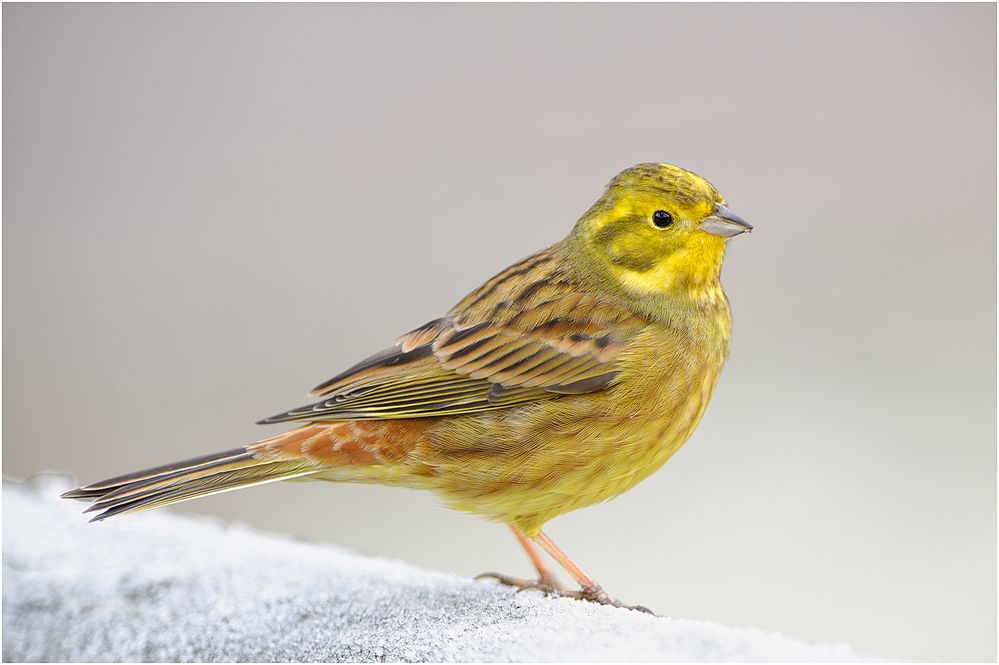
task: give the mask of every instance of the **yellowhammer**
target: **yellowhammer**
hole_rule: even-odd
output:
[[[395,345],[362,361],[314,389],[320,401],[267,418],[262,423],[303,422],[298,428],[241,448],[112,478],[67,492],[64,497],[90,500],[95,521],[247,486],[294,478],[383,484],[434,490],[451,506],[508,525],[529,555],[540,577],[536,582],[489,574],[505,584],[618,605],[541,531],[546,522],[562,513],[609,499],[627,490],[659,468],[691,436],[711,397],[729,348],[732,315],[719,276],[727,239],[753,228],[726,208],[724,199],[706,179],[669,164],[640,164],[621,172],[563,240],[507,268],[460,301],[451,311],[400,337]],[[548,552],[582,586],[579,591],[564,590],[534,545]]]

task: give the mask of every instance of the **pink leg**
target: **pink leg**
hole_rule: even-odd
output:
[[[610,596],[588,575],[573,561],[542,531],[534,540],[537,544],[556,560],[581,586],[580,592],[562,592],[561,595],[618,607],[633,609],[653,614],[650,610],[642,606],[629,606],[621,603]]]
[[[519,528],[512,524],[508,525],[529,557],[538,574],[538,580],[526,580],[495,573],[486,573],[476,576],[476,579],[488,578],[496,580],[505,585],[515,587],[521,590],[536,589],[554,595],[560,595],[565,591],[555,574],[545,561],[535,545]]]

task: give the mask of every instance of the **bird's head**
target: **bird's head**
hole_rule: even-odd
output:
[[[711,284],[717,285],[727,239],[751,230],[752,226],[726,208],[724,199],[710,182],[696,174],[673,165],[648,163],[636,165],[621,172],[609,184],[604,194],[578,221],[568,241],[584,272],[606,284],[636,297],[658,294],[676,296],[688,291],[702,289]]]

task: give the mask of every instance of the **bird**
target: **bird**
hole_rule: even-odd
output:
[[[556,516],[619,496],[658,469],[687,441],[703,416],[729,352],[732,322],[729,300],[720,281],[727,241],[753,228],[731,210],[712,183],[691,171],[667,163],[642,163],[620,171],[562,240],[511,265],[468,294],[447,313],[402,335],[393,345],[361,361],[313,389],[314,402],[262,419],[259,424],[294,423],[293,429],[238,448],[106,479],[66,492],[63,497],[89,501],[92,522],[249,486],[291,479],[368,483],[431,490],[449,507],[507,525],[526,552],[538,574],[534,580],[487,572],[481,576],[515,588],[634,609],[611,596],[548,536],[542,528]],[[574,579],[579,589],[565,587],[541,554],[545,552]]]

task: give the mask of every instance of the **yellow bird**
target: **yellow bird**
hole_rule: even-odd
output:
[[[374,483],[432,490],[453,507],[508,525],[532,560],[539,576],[536,582],[488,573],[504,584],[620,606],[541,530],[552,517],[620,495],[663,465],[693,433],[711,397],[729,349],[732,314],[719,278],[727,240],[753,228],[729,209],[713,185],[697,174],[669,164],[639,164],[618,174],[565,239],[510,266],[464,298],[446,314],[400,337],[395,345],[356,364],[312,390],[320,401],[264,419],[261,423],[305,423],[295,429],[241,448],[108,479],[67,492],[64,497],[89,500],[98,520],[248,486],[289,479]],[[563,588],[535,546],[550,554],[580,585],[578,592]]]

